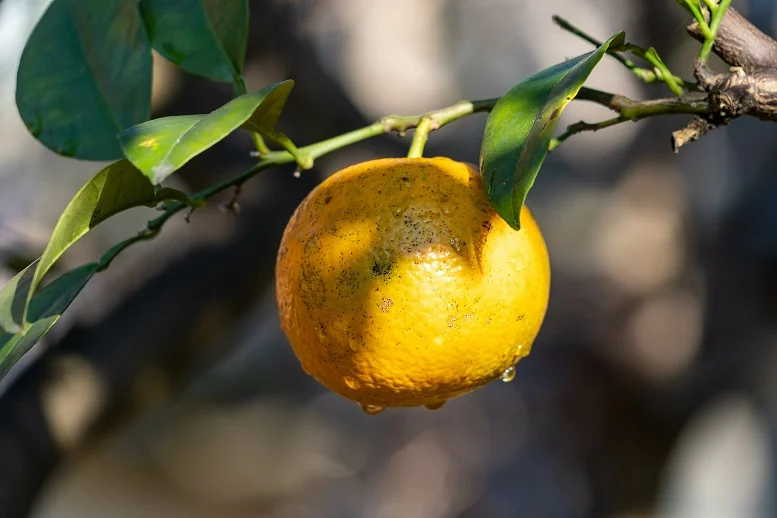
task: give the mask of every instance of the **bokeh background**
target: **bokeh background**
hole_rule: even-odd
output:
[[[549,157],[528,200],[547,238],[553,265],[553,287],[547,320],[530,357],[521,362],[513,383],[495,383],[436,410],[390,410],[372,417],[304,375],[279,328],[273,292],[273,264],[282,229],[295,206],[317,182],[343,166],[376,157],[405,155],[410,140],[386,136],[327,156],[297,180],[289,167],[269,171],[245,186],[237,219],[214,204],[193,214],[190,224],[175,218],[157,240],[131,249],[88,286],[51,334],[0,386],[0,516],[7,518],[394,518],[512,517],[553,518],[763,518],[777,516],[777,150],[777,125],[742,119],[673,155],[668,135],[686,122],[679,117],[641,122],[571,139]],[[655,46],[674,70],[688,76],[698,45],[684,33],[688,18],[671,0],[253,0],[246,74],[250,89],[292,77],[297,83],[280,126],[298,143],[309,143],[362,126],[384,115],[419,113],[466,99],[493,97],[540,69],[588,50],[587,44],[553,26],[551,16],[558,13],[602,39],[623,28],[632,42]],[[76,190],[102,166],[54,156],[27,134],[14,105],[15,71],[26,38],[48,2],[44,0],[0,0],[0,284],[40,253],[59,214]],[[186,75],[160,59],[155,63],[154,116],[207,112],[228,101],[231,88]],[[195,161],[171,181],[178,188],[195,190],[250,165],[248,137],[235,135]],[[95,229],[61,260],[61,271],[97,258],[103,250],[142,227],[154,211],[139,209]],[[476,115],[433,134],[426,153],[476,163],[485,116]],[[670,95],[662,86],[646,86],[607,59],[587,84],[640,99]],[[733,2],[768,34],[777,31],[777,5],[771,0]],[[561,124],[604,117],[599,107],[573,102]]]

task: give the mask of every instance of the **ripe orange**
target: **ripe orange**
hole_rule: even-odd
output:
[[[522,209],[522,230],[511,229],[492,209],[482,191],[480,175],[474,167],[445,158],[371,160],[339,171],[317,186],[295,211],[284,233],[276,265],[276,286],[281,325],[304,369],[328,388],[361,404],[366,411],[375,413],[389,406],[425,406],[435,409],[446,401],[499,378],[512,379],[516,362],[528,354],[543,321],[549,294],[550,272],[545,242],[528,208]]]

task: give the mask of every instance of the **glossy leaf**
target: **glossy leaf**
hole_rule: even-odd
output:
[[[120,131],[149,118],[152,74],[152,61],[150,47],[140,15],[137,0],[54,0],[34,29],[23,51],[17,77],[16,101],[21,117],[32,134],[47,147],[62,155],[91,160],[111,160],[121,158],[121,150],[114,136]]]
[[[562,111],[577,93],[609,47],[623,45],[625,34],[619,32],[597,49],[544,70],[518,84],[496,103],[487,120],[480,156],[480,164],[485,192],[491,204],[500,216],[513,228],[520,229],[520,213],[526,197],[548,152],[548,148]]]
[[[232,82],[241,75],[247,42],[249,13],[248,0],[141,0],[141,11],[153,47],[158,53],[188,72],[206,77],[217,81]]]
[[[272,132],[293,86],[293,81],[288,80],[239,97],[207,115],[198,115],[165,117],[143,123],[128,129],[119,134],[118,138],[126,157],[154,183],[158,184],[194,157],[211,147],[241,126],[251,130],[268,133]]]
[[[106,167],[81,188],[63,212],[43,253],[31,284],[31,293],[35,293],[35,289],[45,274],[59,257],[74,243],[92,228],[114,215],[131,208],[141,206],[153,206],[159,201],[154,188],[145,176],[126,160],[121,160]]]
[[[4,377],[18,360],[34,346],[53,326],[99,268],[98,263],[92,263],[67,272],[45,287],[33,296],[29,306],[26,326],[18,308],[29,296],[30,283],[37,261],[20,273],[0,290],[0,315],[13,315],[10,323],[3,318],[0,324],[0,380]]]

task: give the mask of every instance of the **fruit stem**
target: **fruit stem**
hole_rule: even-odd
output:
[[[133,244],[153,238],[159,234],[163,225],[174,215],[188,208],[193,203],[197,205],[226,190],[242,186],[245,182],[268,168],[296,162],[300,157],[311,160],[362,141],[387,133],[396,132],[401,135],[412,128],[417,130],[408,156],[422,156],[423,148],[430,132],[473,113],[489,112],[500,99],[496,98],[476,101],[461,101],[446,108],[415,116],[388,116],[365,127],[297,149],[294,154],[287,150],[269,150],[261,155],[259,161],[250,168],[233,177],[206,188],[191,196],[188,204],[181,201],[168,203],[161,215],[147,223],[146,227],[136,235],[114,246],[102,259],[100,270],[104,270],[117,255]],[[577,99],[590,101],[602,105],[619,114],[619,117],[595,124],[579,123],[571,128],[570,135],[562,135],[550,144],[553,149],[569,136],[581,131],[591,131],[627,121],[635,121],[654,116],[668,114],[699,114],[712,112],[707,96],[701,92],[692,92],[677,98],[637,101],[618,95],[583,87],[578,94]]]
[[[416,128],[414,134],[407,156],[409,158],[422,158],[424,149],[427,142],[429,133],[435,129],[439,128],[439,124],[431,116],[424,116]]]

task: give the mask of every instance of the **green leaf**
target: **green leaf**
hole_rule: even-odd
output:
[[[480,166],[483,178],[484,190],[491,204],[499,215],[514,229],[520,229],[520,213],[526,197],[548,152],[548,148],[562,110],[575,97],[585,81],[611,45],[615,46],[624,45],[625,35],[621,31],[595,50],[551,67],[519,83],[497,102],[487,120],[480,155]]]
[[[0,379],[6,376],[16,362],[37,343],[53,326],[99,268],[99,263],[92,263],[67,272],[42,289],[32,297],[28,312],[28,323],[24,325],[19,308],[28,297],[33,273],[39,263],[35,262],[19,274],[0,290]],[[4,318],[12,314],[10,323]]]
[[[293,86],[293,81],[287,80],[239,97],[207,115],[174,116],[157,119],[140,124],[121,132],[118,137],[125,156],[155,184],[159,183],[194,157],[211,147],[241,126],[253,131],[268,133],[272,132]]]
[[[248,32],[249,9],[247,0],[141,0],[141,11],[153,48],[160,54],[186,71],[218,81],[232,82],[241,76],[246,47]]]
[[[16,101],[21,117],[31,133],[45,146],[59,154],[89,160],[111,160],[121,158],[122,154],[114,135],[118,132],[149,118],[151,93],[152,61],[149,43],[140,17],[137,0],[54,0],[34,29],[23,51],[17,76]]]
[[[126,160],[121,160],[106,167],[81,188],[63,212],[44,251],[32,280],[30,294],[34,293],[42,278],[59,257],[74,243],[91,229],[115,214],[137,206],[153,206],[161,200],[156,196],[154,187],[142,173]]]
[[[13,334],[19,331],[22,326],[24,310],[27,300],[27,295],[39,260],[37,259],[28,266],[7,283],[0,291],[0,332],[4,332]]]

